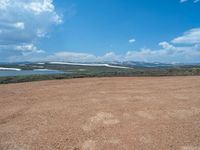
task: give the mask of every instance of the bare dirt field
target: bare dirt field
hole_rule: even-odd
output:
[[[4,85],[0,85],[0,150],[136,150],[200,150],[200,77],[135,77],[131,78],[97,78],[77,79],[53,81],[47,81],[24,83]]]

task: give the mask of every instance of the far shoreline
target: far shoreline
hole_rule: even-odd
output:
[[[175,77],[179,78],[186,77],[184,78],[191,77],[200,77],[200,75],[167,75],[149,76],[115,76],[84,76],[64,77],[60,77],[57,75],[32,75],[28,76],[21,76],[4,77],[0,77],[0,85],[13,84],[27,83],[36,82],[40,82],[57,81],[73,80],[82,79],[103,79],[103,78],[107,79],[120,78],[124,79],[129,78],[142,78],[140,79],[147,78],[175,78]],[[45,78],[46,77],[48,78]]]

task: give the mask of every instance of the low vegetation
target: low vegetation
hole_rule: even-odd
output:
[[[28,70],[45,68],[46,69],[60,70],[66,72],[72,72],[69,74],[45,75],[34,75],[24,76],[4,77],[0,77],[0,84],[15,83],[24,82],[35,81],[48,80],[63,79],[76,78],[97,77],[120,77],[147,76],[199,76],[200,74],[200,66],[185,66],[163,67],[136,67],[128,69],[122,69],[103,67],[80,66],[68,65],[60,65],[46,64],[42,65],[36,64],[31,64],[23,65],[13,64],[11,65],[5,65],[2,67],[6,67],[19,68],[23,70]]]

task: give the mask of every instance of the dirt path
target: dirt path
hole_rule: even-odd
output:
[[[95,150],[164,150],[168,150],[172,149],[177,150],[200,150],[200,77],[150,77],[144,78],[105,78],[79,79],[52,81],[46,81],[4,85],[0,85],[0,150]]]

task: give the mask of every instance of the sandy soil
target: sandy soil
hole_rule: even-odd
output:
[[[0,85],[0,150],[135,150],[168,150],[172,149],[181,150],[200,150],[200,77],[150,77],[146,78],[106,78],[78,79],[54,81],[47,81],[27,83]]]

